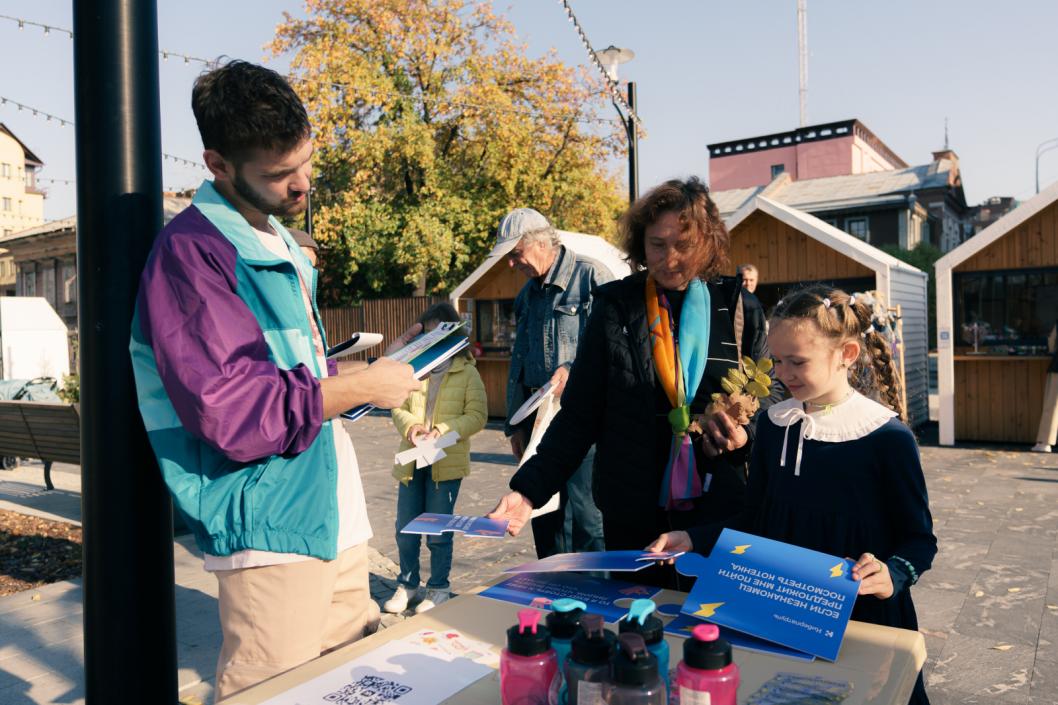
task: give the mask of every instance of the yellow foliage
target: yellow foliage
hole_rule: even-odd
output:
[[[596,76],[561,63],[553,54],[530,59],[509,22],[482,0],[306,0],[306,20],[287,15],[269,49],[276,55],[292,52],[293,84],[308,108],[314,129],[314,234],[323,246],[321,300],[333,305],[363,298],[407,294],[417,285],[434,294],[449,291],[482,261],[500,217],[514,207],[529,206],[543,212],[557,227],[612,237],[623,201],[617,177],[603,166],[625,149],[624,136]]]

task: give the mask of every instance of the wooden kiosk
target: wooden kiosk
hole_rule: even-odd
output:
[[[897,361],[903,358],[902,368],[909,419],[912,427],[928,421],[928,381],[927,274],[809,214],[758,195],[749,201],[726,221],[731,237],[731,274],[739,263],[752,263],[759,269],[759,282],[756,294],[768,312],[791,289],[811,282],[827,282],[850,292],[874,290],[880,292],[886,303],[899,317]]]
[[[484,354],[477,358],[478,369],[486,389],[489,417],[507,417],[506,392],[511,352],[515,338],[514,300],[527,281],[525,276],[510,267],[506,257],[489,257],[451,293],[450,298],[458,310],[472,320],[471,343],[481,343]],[[596,260],[609,269],[615,280],[632,273],[624,254],[613,245],[601,237],[558,230],[563,246],[579,254]]]
[[[1040,420],[1046,371],[1051,358],[1046,353],[1046,336],[1058,316],[1058,181],[941,258],[935,265],[937,279],[938,361],[940,444],[952,445],[957,441],[985,441],[1033,444]]]

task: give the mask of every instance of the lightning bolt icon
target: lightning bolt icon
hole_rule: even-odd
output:
[[[739,545],[735,546],[731,553],[734,554],[741,555],[745,553],[747,549],[752,545],[747,544],[745,545]]]
[[[845,564],[843,562],[837,564],[830,569],[830,577],[841,577],[844,573],[845,568]]]
[[[700,603],[700,609],[694,613],[694,616],[706,618],[713,616],[718,608],[724,604],[722,601],[718,603]]]

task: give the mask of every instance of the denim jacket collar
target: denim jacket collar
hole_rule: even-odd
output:
[[[564,245],[560,245],[558,254],[548,273],[543,279],[542,286],[556,286],[564,290],[566,290],[572,277],[575,263],[576,255],[565,247]]]

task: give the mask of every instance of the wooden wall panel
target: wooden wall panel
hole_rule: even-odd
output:
[[[1034,268],[1052,266],[1058,266],[1058,201],[1038,213],[1024,223],[1006,234],[954,268],[956,272],[986,271],[991,270]]]
[[[386,345],[405,331],[430,306],[437,302],[446,301],[444,297],[426,296],[371,300],[365,301],[359,306],[336,309],[321,309],[320,313],[329,345],[335,345],[345,340],[354,332],[371,332],[383,334],[383,343],[372,349],[353,354],[350,359],[365,359],[369,356],[379,356]]]
[[[506,391],[508,374],[510,366],[509,360],[490,358],[492,359],[479,359],[476,364],[486,390],[488,415],[492,417],[506,418]]]
[[[463,294],[463,298],[468,298],[488,300],[501,299],[514,299],[527,281],[526,277],[518,271],[510,267],[505,258],[498,262],[480,279]]]
[[[779,283],[863,277],[874,277],[874,271],[854,260],[820,243],[794,228],[758,210],[731,231],[731,265],[729,273],[733,274],[738,264],[752,262],[759,268],[761,283]]]
[[[955,360],[955,435],[957,441],[986,441],[1012,443],[1034,443],[1042,410],[1044,383],[1049,360],[1045,358],[960,358]]]

